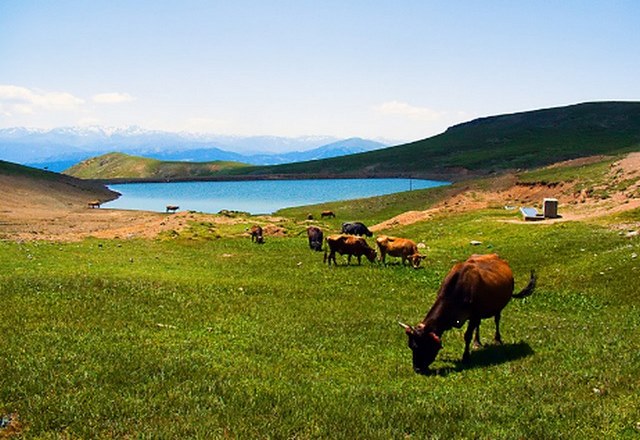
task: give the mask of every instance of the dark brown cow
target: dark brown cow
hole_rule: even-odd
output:
[[[335,218],[335,214],[333,211],[327,210],[321,212],[321,218],[329,217],[334,218]]]
[[[435,302],[421,323],[414,327],[400,323],[408,336],[408,343],[413,353],[413,367],[416,372],[425,373],[441,348],[441,335],[452,327],[461,328],[465,321],[470,320],[464,336],[465,346],[462,361],[467,362],[470,357],[469,346],[475,329],[474,346],[480,346],[479,330],[480,320],[493,317],[496,325],[495,342],[501,343],[499,324],[501,312],[512,298],[523,298],[532,294],[536,283],[535,274],[533,270],[528,284],[519,294],[513,294],[514,284],[513,274],[507,262],[501,259],[495,254],[488,255],[473,255],[466,261],[455,265],[447,275],[440,288]]]
[[[348,255],[348,259],[347,264],[350,264],[351,256],[356,256],[358,259],[358,264],[361,264],[361,256],[365,255],[370,262],[374,262],[376,257],[376,251],[368,245],[364,238],[351,235],[341,234],[335,234],[327,237],[326,241],[328,246],[329,250],[325,250],[324,261],[331,265],[331,261],[333,261],[334,265],[337,265],[335,254]],[[328,255],[326,253],[330,251]]]
[[[173,212],[175,213],[179,208],[179,206],[175,205],[167,205],[166,208],[166,212]]]
[[[313,250],[318,251],[322,251],[323,239],[323,233],[321,229],[315,226],[309,226],[307,229],[308,240],[309,242],[309,247]]]
[[[261,226],[258,225],[254,225],[250,228],[251,240],[253,243],[254,241],[259,244],[263,244],[264,243],[263,230]]]
[[[409,239],[381,235],[376,238],[376,243],[380,252],[380,260],[384,263],[387,254],[394,257],[401,257],[403,266],[408,260],[414,268],[419,268],[421,261],[427,256],[420,255],[416,243]]]

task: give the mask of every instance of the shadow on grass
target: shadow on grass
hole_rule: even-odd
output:
[[[517,343],[498,345],[486,345],[479,349],[471,352],[470,361],[465,363],[458,359],[454,360],[454,366],[431,370],[427,375],[434,375],[445,376],[449,374],[477,368],[482,368],[505,363],[530,356],[535,353],[528,343],[522,341]]]

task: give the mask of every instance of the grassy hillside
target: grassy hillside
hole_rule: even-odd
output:
[[[317,174],[374,176],[379,175],[407,175],[458,179],[468,174],[483,174],[506,169],[533,168],[563,160],[598,154],[613,154],[640,150],[640,102],[599,102],[483,118],[452,127],[443,134],[408,144],[361,154],[317,161],[238,170],[233,173],[264,175],[288,175]]]
[[[227,170],[245,167],[246,164],[235,162],[216,161],[210,162],[194,162],[164,161],[118,153],[110,153],[105,155],[88,159],[64,171],[65,174],[84,179],[155,179],[196,178],[208,177]]]
[[[33,197],[44,197],[72,203],[86,204],[88,200],[98,200],[105,201],[115,199],[118,194],[108,189],[103,185],[95,182],[89,182],[73,177],[29,167],[0,160],[0,181],[2,188],[0,195],[0,201],[13,197],[21,198],[26,203],[34,202]]]

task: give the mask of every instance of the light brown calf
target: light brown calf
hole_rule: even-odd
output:
[[[380,252],[380,260],[384,263],[387,254],[394,257],[401,257],[403,266],[408,260],[414,268],[419,268],[421,261],[427,256],[420,255],[416,243],[409,239],[382,235],[377,237],[376,242]]]

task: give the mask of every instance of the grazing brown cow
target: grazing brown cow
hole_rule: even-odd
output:
[[[330,210],[326,210],[321,212],[321,218],[329,217],[334,218],[336,217],[334,212]]]
[[[380,252],[380,260],[384,263],[387,254],[394,257],[401,257],[403,266],[408,260],[414,268],[419,268],[421,261],[427,256],[420,255],[416,243],[409,239],[381,235],[376,238],[376,242]]]
[[[536,283],[535,274],[533,270],[528,284],[519,294],[513,294],[514,284],[513,274],[507,262],[501,259],[495,254],[488,255],[473,255],[466,261],[455,265],[450,271],[441,285],[435,302],[421,323],[414,327],[400,323],[408,336],[408,343],[413,353],[413,367],[416,372],[425,373],[441,348],[441,335],[452,327],[461,328],[465,321],[470,320],[464,336],[465,346],[462,361],[467,362],[470,357],[469,346],[475,329],[474,346],[480,346],[479,329],[481,319],[494,317],[496,327],[495,342],[501,343],[499,324],[501,312],[512,298],[523,298],[532,294]]]
[[[254,225],[250,228],[251,240],[253,243],[254,241],[259,244],[263,244],[264,243],[263,230],[261,226],[258,225]]]
[[[309,242],[309,247],[313,250],[318,251],[322,251],[323,239],[323,233],[321,229],[315,226],[309,226],[307,229],[308,240]]]
[[[358,264],[361,264],[361,256],[365,255],[370,262],[374,262],[376,257],[376,251],[368,245],[364,238],[351,235],[338,234],[328,236],[326,240],[330,253],[327,255],[328,250],[325,250],[324,261],[331,265],[331,261],[333,261],[334,265],[337,265],[335,254],[348,255],[348,259],[347,263],[349,266],[352,255],[358,257]]]
[[[100,208],[102,202],[98,200],[93,200],[88,202],[88,206],[91,208]]]
[[[175,213],[179,208],[179,206],[173,205],[167,205],[166,208],[166,212],[173,212]]]

